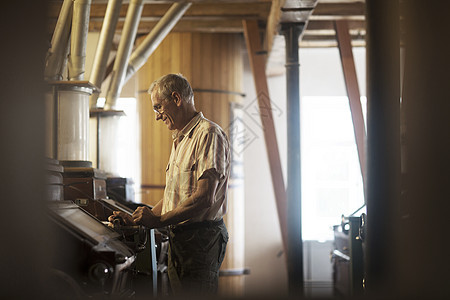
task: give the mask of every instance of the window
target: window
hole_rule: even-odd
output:
[[[340,223],[342,214],[348,216],[364,204],[364,193],[350,109],[347,97],[303,97],[301,103],[301,126],[302,176],[302,234],[304,240],[333,240],[332,226]],[[361,98],[364,116],[365,116],[366,100]]]
[[[99,164],[98,168],[106,172],[108,176],[129,178],[133,180],[135,187],[140,185],[140,146],[137,107],[137,103],[135,98],[117,98],[115,110],[124,112],[124,115],[110,114],[102,114],[99,119],[100,121],[99,132]],[[91,158],[95,166],[97,166],[95,147],[97,135],[95,131],[97,131],[97,126],[95,118],[91,118],[91,125],[90,130],[94,132],[90,134],[94,140],[91,140]],[[105,99],[100,97],[98,100],[102,106]]]

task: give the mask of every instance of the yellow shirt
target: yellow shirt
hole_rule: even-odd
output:
[[[163,214],[172,210],[187,199],[195,192],[199,180],[206,170],[213,170],[219,180],[212,206],[206,211],[199,212],[199,215],[182,223],[187,223],[198,222],[206,220],[220,220],[226,212],[227,206],[227,195],[228,181],[230,173],[230,146],[228,138],[224,131],[216,124],[203,117],[203,115],[200,111],[181,131],[176,131],[173,135],[174,141],[166,171],[166,184],[164,195],[162,210]]]

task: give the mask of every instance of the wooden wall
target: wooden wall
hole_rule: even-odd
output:
[[[156,204],[163,196],[165,181],[165,170],[169,158],[172,142],[171,133],[162,122],[156,122],[150,98],[147,92],[149,85],[158,78],[169,73],[181,73],[189,80],[194,90],[194,97],[197,110],[202,111],[205,117],[218,124],[229,134],[230,114],[230,104],[234,102],[242,102],[242,96],[237,93],[242,93],[242,83],[243,67],[242,56],[243,38],[238,34],[206,33],[171,33],[165,39],[143,67],[138,71],[138,81],[139,91],[138,95],[139,114],[141,126],[142,174],[141,185],[142,202],[152,205]],[[244,253],[243,184],[233,184],[229,190],[229,209],[225,219],[230,235],[230,239],[222,269],[242,269],[244,265]],[[243,276],[229,276],[220,278],[221,295],[237,296],[243,293]]]

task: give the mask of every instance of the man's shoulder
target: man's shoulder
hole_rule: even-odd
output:
[[[223,129],[216,123],[208,119],[203,117],[200,121],[199,124],[199,131],[203,132],[212,133],[218,133],[222,135],[226,135]]]

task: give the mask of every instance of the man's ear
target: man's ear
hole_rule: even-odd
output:
[[[172,92],[172,96],[174,101],[176,102],[174,103],[178,106],[181,106],[182,102],[182,100],[181,95],[177,92],[173,91],[175,92]]]

